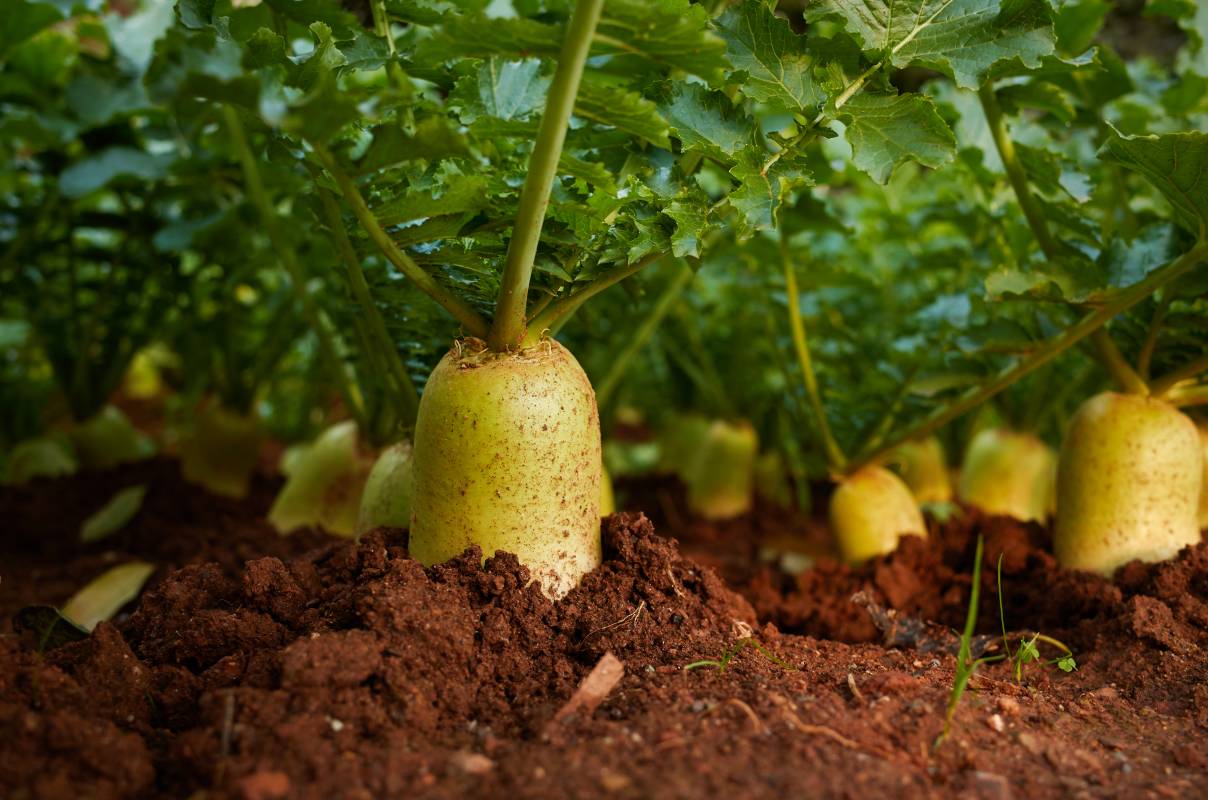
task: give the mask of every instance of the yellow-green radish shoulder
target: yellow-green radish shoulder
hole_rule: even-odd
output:
[[[1195,425],[1184,413],[1159,399],[1106,391],[1087,400],[1073,416],[1062,445],[1058,473],[1054,549],[1058,561],[1065,567],[1110,574],[1134,558],[1151,563],[1171,558],[1183,548],[1200,540],[1198,517],[1200,491],[1203,480],[1203,445]]]
[[[448,353],[434,369],[422,395],[414,439],[414,489],[410,553],[427,566],[457,557],[471,545],[480,545],[485,557],[502,550],[516,555],[549,596],[560,597],[601,560],[600,523],[601,440],[594,389],[573,355],[555,340],[545,340],[532,347],[504,353],[490,351],[478,340],[465,340]]]
[[[894,473],[879,465],[869,465],[841,480],[832,495],[829,508],[829,521],[843,560],[849,563],[858,563],[873,557],[891,552],[896,548],[901,537],[911,535],[927,537],[926,526],[917,501],[905,483]]]

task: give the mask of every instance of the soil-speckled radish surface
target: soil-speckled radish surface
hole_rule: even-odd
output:
[[[936,529],[930,543],[910,540],[899,553],[854,571],[825,561],[796,580],[753,565],[734,581],[756,602],[754,608],[710,569],[686,558],[639,515],[619,515],[606,525],[605,563],[556,605],[526,585],[526,572],[508,555],[479,566],[475,555],[426,571],[407,557],[401,533],[376,532],[357,545],[335,542],[292,558],[256,557],[240,572],[226,565],[192,564],[157,581],[131,616],[100,626],[92,638],[37,656],[26,637],[0,638],[0,797],[31,797],[238,797],[891,797],[1208,797],[1208,547],[1200,544],[1166,566],[1128,566],[1117,582],[1061,572],[1041,549],[1043,530],[970,514]],[[883,646],[866,610],[849,602],[855,590],[903,612],[951,624],[964,614],[975,533],[986,534],[988,566],[1003,557],[1008,625],[1020,629],[1036,627],[1073,645],[1080,665],[1076,674],[1032,668],[1018,685],[1002,665],[975,676],[948,743],[932,751],[954,675],[951,654]],[[624,674],[595,710],[556,717],[606,652],[623,662]],[[684,665],[719,655],[749,634],[797,669],[782,668],[750,647],[724,672]],[[994,579],[986,570],[982,632],[997,629]],[[11,519],[18,505],[37,510],[42,485],[2,499]],[[16,588],[32,603],[60,599],[20,580],[4,594],[8,614]],[[32,564],[35,555],[6,539],[2,575],[9,582],[10,549]],[[235,510],[212,526],[251,524]],[[168,528],[169,514],[152,505],[150,517]],[[198,499],[178,502],[184,514]]]

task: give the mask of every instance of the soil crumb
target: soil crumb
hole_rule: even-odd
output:
[[[236,573],[218,563],[191,563],[159,580],[127,620],[99,626],[90,638],[40,655],[24,637],[0,638],[0,796],[11,798],[98,797],[317,798],[434,797],[935,797],[1204,796],[1208,715],[1205,663],[1208,554],[1201,545],[1160,567],[1129,566],[1117,582],[1059,571],[1037,549],[1039,530],[966,517],[857,572],[822,562],[788,586],[784,575],[766,577],[768,602],[749,603],[713,570],[686,558],[640,514],[620,514],[604,525],[606,562],[557,604],[544,597],[515,558],[504,553],[482,564],[477,550],[430,570],[407,557],[402,531],[376,531],[357,543],[333,543],[292,558],[258,557]],[[828,594],[822,609],[853,605],[847,628],[829,629],[856,641],[863,636],[854,589],[902,612],[944,620],[968,598],[968,540],[977,530],[987,535],[987,564],[1002,552],[1010,627],[1068,636],[1080,663],[1074,674],[1032,666],[1018,684],[1004,665],[977,673],[944,747],[933,749],[953,680],[952,656],[816,637],[826,613],[791,610],[807,590]],[[609,653],[624,670],[591,711],[559,715]],[[933,592],[913,585],[925,566],[940,587]],[[781,632],[771,619],[806,635]],[[1074,604],[1058,617],[1058,601]]]

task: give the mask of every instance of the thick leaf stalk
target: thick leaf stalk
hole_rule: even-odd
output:
[[[577,0],[567,30],[533,150],[509,247],[494,319],[487,342],[494,350],[505,350],[521,343],[527,331],[526,320],[528,290],[550,193],[555,179],[568,125],[592,40],[605,0]]]
[[[216,402],[199,409],[196,415],[193,430],[181,441],[180,450],[182,473],[186,480],[204,487],[215,494],[238,498],[247,496],[250,479],[258,461],[261,436],[258,417],[254,413],[242,414],[230,410]]]

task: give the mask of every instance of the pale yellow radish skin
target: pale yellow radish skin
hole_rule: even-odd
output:
[[[1198,426],[1199,433],[1201,440],[1203,464],[1203,476],[1201,484],[1198,518],[1198,524],[1201,529],[1208,529],[1208,421],[1201,421]]]
[[[932,436],[925,439],[908,442],[899,447],[893,459],[898,464],[901,476],[919,503],[943,503],[951,501],[953,494],[952,482],[943,446],[937,437]]]
[[[107,406],[91,418],[79,423],[69,430],[67,434],[73,446],[76,457],[81,467],[89,469],[108,469],[119,464],[140,460],[151,456],[155,451],[155,446],[150,438],[135,428],[124,413],[113,406]]]
[[[369,472],[361,498],[356,525],[356,534],[358,538],[367,531],[380,527],[404,528],[409,527],[412,509],[413,457],[411,442],[402,441],[383,449]]]
[[[958,496],[960,500],[991,514],[1010,516],[1023,521],[1042,520],[1051,512],[1054,498],[1054,477],[1057,457],[1052,448],[1033,434],[993,428],[978,432],[967,448],[958,483]]]
[[[687,486],[687,503],[690,510],[706,519],[713,520],[729,519],[750,511],[753,504],[755,463],[758,455],[758,437],[753,427],[745,419],[732,423],[716,419],[708,427],[691,464],[685,471],[684,480]]]
[[[601,470],[600,493],[600,517],[606,517],[616,512],[616,505],[613,484],[607,468],[602,466]]]
[[[515,554],[550,597],[560,597],[576,585],[581,577],[600,563],[601,442],[598,413],[592,385],[571,353],[554,340],[545,340],[532,347],[506,353],[492,352],[477,340],[466,340],[445,356],[431,374],[421,400],[414,440],[414,475],[410,554],[427,566],[458,557],[469,545],[479,545],[486,558],[501,550]]]
[[[831,497],[829,509],[829,523],[844,562],[855,564],[896,550],[900,537],[908,535],[927,537],[925,522],[917,502],[909,488],[896,474],[878,465],[869,465],[842,479]]]
[[[251,476],[257,464],[261,437],[258,420],[254,413],[243,415],[227,409],[217,402],[199,409],[196,415],[194,429],[181,441],[180,450],[182,473],[186,480],[204,487],[215,494],[237,498],[246,496]]]
[[[288,480],[275,499],[268,516],[269,522],[281,533],[285,534],[305,526],[318,526],[336,535],[351,538],[356,535],[356,524],[364,488],[372,464],[359,452],[357,424],[345,420],[327,429],[308,447],[300,451],[289,473]]]
[[[1104,392],[1086,401],[1073,416],[1062,445],[1057,482],[1057,510],[1054,531],[1054,553],[1062,566],[1108,574],[1135,558],[1148,562],[1166,560],[1200,539],[1197,517],[1203,470],[1203,446],[1195,425],[1186,415],[1161,400],[1135,395]]]

